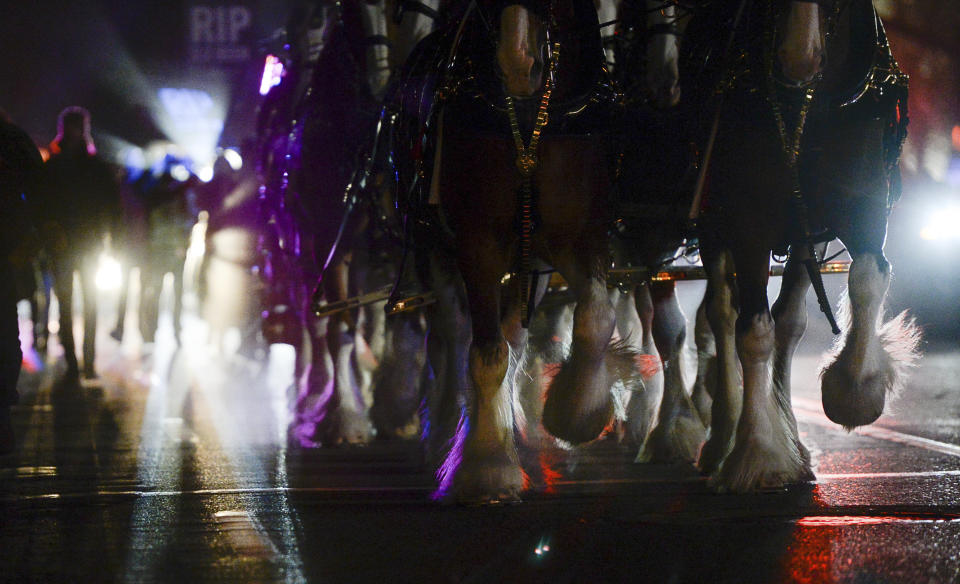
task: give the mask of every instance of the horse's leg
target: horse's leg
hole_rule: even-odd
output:
[[[602,45],[608,69],[613,70],[615,59],[615,49],[617,42],[615,34],[615,27],[611,26],[606,26],[601,32]],[[595,0],[595,4],[598,14],[598,19],[600,23],[605,23],[617,20],[619,2],[616,0]]]
[[[326,413],[324,436],[330,444],[346,443],[351,444],[368,442],[372,437],[372,428],[369,422],[366,404],[361,393],[354,369],[355,335],[356,328],[354,315],[349,312],[343,312],[330,317],[327,327],[327,346],[333,361],[333,371],[334,393]],[[348,298],[348,269],[350,257],[346,256],[329,267],[324,275],[323,282],[326,296],[332,303]]]
[[[713,256],[704,248],[703,261],[707,274],[707,285],[705,294],[706,314],[715,339],[717,363],[717,383],[711,409],[711,433],[701,452],[697,465],[703,474],[714,474],[733,446],[734,435],[742,407],[742,394],[735,342],[735,330],[737,315],[733,259],[728,249]]]
[[[639,351],[643,359],[648,359],[651,370],[655,367],[654,373],[644,380],[643,391],[632,393],[626,409],[626,418],[628,436],[639,452],[656,422],[664,389],[664,379],[661,359],[653,335],[654,307],[648,284],[636,287],[632,292],[620,296],[621,301],[616,304],[618,326],[623,339],[636,339],[639,343]]]
[[[805,331],[807,323],[806,294],[810,287],[810,280],[802,261],[806,256],[806,252],[796,248],[792,253],[783,273],[780,293],[772,308],[772,314],[775,324],[775,351],[773,365],[773,381],[775,390],[792,434],[805,463],[810,465],[810,453],[800,441],[796,419],[791,406],[791,364],[796,349]]]
[[[743,373],[743,407],[738,424],[734,446],[711,481],[713,487],[722,491],[745,492],[761,488],[774,488],[809,479],[811,472],[800,453],[784,412],[789,406],[782,406],[773,388],[771,369],[775,340],[773,319],[768,307],[766,289],[769,276],[769,251],[760,246],[734,254],[740,311],[736,326],[736,345]]]
[[[439,487],[434,497],[443,497],[450,493],[454,475],[460,462],[460,456],[466,431],[465,406],[465,394],[468,384],[467,352],[470,342],[471,326],[466,307],[466,298],[461,279],[452,256],[425,249],[418,250],[417,261],[421,278],[434,293],[437,301],[426,308],[428,329],[426,346],[428,367],[422,380],[428,418],[425,424],[427,457],[431,465],[436,468]]]
[[[362,306],[356,311],[357,317],[354,330],[354,363],[359,393],[365,404],[373,405],[373,384],[374,374],[382,357],[385,334],[385,314],[382,308],[384,304],[378,304]],[[349,267],[350,297],[357,297],[369,290],[372,270],[369,252],[363,242],[353,242],[352,260]],[[360,233],[370,228],[368,223],[363,222],[357,228]]]
[[[615,313],[607,294],[605,278],[596,272],[595,266],[603,264],[596,255],[576,253],[571,248],[555,254],[554,264],[567,281],[576,296],[577,302],[574,314],[573,340],[570,353],[549,387],[543,413],[543,425],[554,436],[570,443],[577,444],[595,439],[601,434],[613,416],[614,405],[610,389],[620,372],[608,371],[606,359],[615,325]]]
[[[882,413],[887,393],[895,391],[901,383],[904,372],[915,360],[919,333],[912,321],[908,320],[905,312],[881,326],[877,326],[882,316],[882,304],[890,282],[890,266],[881,252],[856,252],[851,250],[852,262],[848,278],[848,322],[844,324],[846,335],[832,361],[822,371],[822,399],[825,413],[833,421],[849,429],[874,422]]]
[[[518,393],[519,378],[526,375],[521,367],[527,358],[529,330],[521,325],[521,304],[523,300],[519,294],[519,286],[513,286],[504,292],[501,325],[501,329],[509,347],[509,358],[506,376],[504,383],[505,389],[509,394],[514,413],[514,423],[519,428],[524,428],[526,424]],[[539,291],[534,290],[534,295]]]
[[[828,190],[826,212],[852,260],[848,276],[847,305],[841,306],[843,338],[838,341],[827,365],[821,371],[823,408],[826,414],[833,421],[849,429],[874,422],[882,413],[888,394],[895,394],[918,355],[919,331],[905,312],[883,324],[883,303],[891,278],[890,266],[883,253],[888,218],[889,174],[886,168],[885,124],[889,118],[879,115],[874,107],[863,103],[864,107],[844,109],[831,116],[829,125],[814,127],[824,135],[814,137],[823,147],[813,173]]]
[[[385,315],[382,309],[382,302],[372,306],[363,306],[358,311],[359,315],[354,339],[355,345],[355,364],[360,394],[368,405],[373,403],[373,381],[375,373],[383,356],[383,351],[385,336]],[[359,291],[354,294],[359,296]]]
[[[677,461],[694,462],[705,439],[706,431],[686,389],[683,370],[686,333],[686,320],[676,295],[675,282],[651,282],[649,286],[654,308],[653,335],[663,363],[664,387],[657,425],[648,437],[643,449],[638,456],[639,462],[664,462]]]
[[[360,9],[360,20],[363,31],[366,36],[363,43],[367,45],[366,52],[366,65],[362,70],[366,72],[368,88],[372,96],[378,100],[382,98],[387,86],[390,72],[389,53],[388,45],[380,40],[387,38],[388,29],[385,0],[367,0],[359,3]]]
[[[410,438],[416,434],[416,415],[421,399],[421,379],[426,361],[425,340],[426,331],[423,325],[421,312],[395,314],[386,319],[384,348],[379,366],[374,374],[373,387],[373,401],[370,411],[371,419],[377,431],[377,438]]]
[[[697,309],[694,330],[694,337],[697,350],[697,373],[692,392],[692,399],[705,427],[709,428],[711,423],[711,409],[718,379],[716,342],[707,317],[707,302],[702,300]]]
[[[569,345],[570,312],[568,304],[558,304],[551,306],[539,306],[531,318],[528,334],[529,342],[521,362],[521,370],[517,378],[518,423],[524,443],[534,449],[538,449],[544,442],[546,435],[542,430],[541,423],[544,392],[546,384],[544,379],[561,360],[564,349]],[[542,278],[535,293],[538,301],[543,298],[549,283],[548,278]]]
[[[300,340],[295,343],[296,353],[295,378],[296,387],[295,416],[295,425],[292,429],[293,436],[301,445],[312,446],[323,441],[322,435],[324,420],[332,398],[333,384],[333,363],[326,341],[329,318],[317,319],[310,306],[310,295],[306,282],[312,279],[312,271],[304,266],[289,265],[283,275],[290,283],[289,311],[297,317],[283,323],[285,332],[289,330],[290,337]]]
[[[500,281],[509,266],[497,235],[472,229],[470,234],[458,234],[459,267],[464,279],[473,332],[469,355],[469,371],[473,390],[468,419],[469,426],[463,447],[460,467],[454,477],[454,490],[458,500],[464,502],[488,502],[518,500],[525,483],[514,440],[514,421],[512,391],[506,379],[510,358],[510,350],[501,328],[501,314]]]

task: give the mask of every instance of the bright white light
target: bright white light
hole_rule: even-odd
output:
[[[106,253],[102,253],[100,257],[97,271],[95,277],[95,283],[97,288],[102,291],[111,291],[118,290],[122,284],[122,268],[120,262]]]
[[[920,237],[925,240],[932,241],[939,241],[960,239],[960,205],[951,205],[931,213],[928,217],[928,222],[920,229]]]
[[[163,107],[158,114],[158,125],[168,138],[182,150],[183,157],[190,160],[195,166],[211,165],[216,157],[216,147],[223,129],[226,107],[220,100],[214,98],[205,90],[186,88],[162,88],[157,91],[159,104]]]
[[[212,165],[204,165],[197,170],[197,176],[202,182],[206,183],[211,181],[214,174],[214,170]]]
[[[284,67],[282,61],[277,57],[273,55],[267,55],[265,61],[264,67],[259,90],[261,96],[267,95],[271,88],[280,84],[284,73]]]
[[[241,170],[243,163],[241,155],[235,150],[231,148],[223,149],[223,155],[225,159],[230,166],[232,170],[237,171]]]
[[[180,182],[186,182],[190,177],[190,172],[185,165],[181,164],[174,164],[170,169],[170,173],[172,177],[176,180]]]

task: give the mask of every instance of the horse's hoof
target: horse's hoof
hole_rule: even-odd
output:
[[[543,410],[542,425],[553,436],[568,443],[576,445],[589,442],[599,437],[612,419],[614,414],[613,402],[609,399],[599,407],[589,412],[576,411],[571,408],[559,398],[550,400],[555,395],[549,394]]]
[[[692,463],[696,462],[698,453],[706,438],[706,431],[696,413],[691,411],[689,415],[679,416],[666,425],[658,425],[650,434],[637,456],[636,463],[664,463],[681,462]]]
[[[778,492],[790,485],[808,482],[813,478],[812,470],[804,461],[791,440],[785,449],[781,444],[769,441],[767,437],[753,435],[743,442],[738,441],[734,448],[723,463],[719,471],[709,482],[709,486],[718,492],[725,493]]]
[[[801,463],[810,471],[804,481],[811,481],[815,480],[815,476],[812,470],[812,456],[808,448],[797,438],[794,443],[800,454]]]
[[[702,447],[696,465],[702,475],[707,476],[713,476],[719,469],[728,452],[728,446],[712,436]]]
[[[824,412],[830,420],[848,429],[871,424],[879,418],[883,411],[888,384],[882,371],[871,374],[858,380],[853,378],[844,367],[834,364],[824,370],[822,376],[822,401]]]
[[[520,494],[524,490],[525,482],[523,473],[518,463],[505,460],[499,463],[491,461],[469,463],[465,460],[457,470],[453,483],[453,492],[454,498],[458,503],[466,505],[492,505],[521,502]]]
[[[328,417],[318,424],[314,439],[325,446],[357,446],[364,445],[372,441],[375,435],[372,425],[364,415],[350,411],[341,410],[328,412]]]
[[[472,497],[458,496],[457,502],[461,505],[472,507],[489,507],[503,505],[515,505],[522,502],[520,495],[514,492],[503,492],[494,494],[476,495]]]

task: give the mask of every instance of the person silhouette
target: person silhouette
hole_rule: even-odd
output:
[[[36,247],[31,222],[25,201],[32,193],[42,169],[42,159],[36,146],[27,134],[8,119],[0,109],[0,455],[11,453],[14,448],[14,436],[9,408],[18,402],[17,385],[22,360],[16,304],[18,299],[16,282],[14,275],[16,269],[29,263]]]
[[[83,372],[85,378],[95,378],[96,295],[94,281],[99,254],[109,236],[116,233],[121,216],[121,206],[116,174],[111,166],[99,157],[90,134],[90,114],[83,107],[73,106],[62,111],[59,117],[57,137],[50,144],[50,157],[45,165],[35,213],[41,222],[40,233],[51,259],[54,278],[54,289],[59,300],[60,316],[59,338],[64,349],[68,379],[78,379],[79,371],[72,323],[73,273],[78,271],[83,295]]]

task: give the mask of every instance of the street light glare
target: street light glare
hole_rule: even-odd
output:
[[[120,263],[117,259],[106,253],[102,253],[99,259],[98,268],[95,277],[95,283],[98,290],[105,291],[114,291],[120,289],[122,282],[122,268]]]
[[[960,204],[954,204],[944,208],[940,208],[929,213],[927,223],[920,229],[920,237],[927,241],[943,241],[960,239]]]

